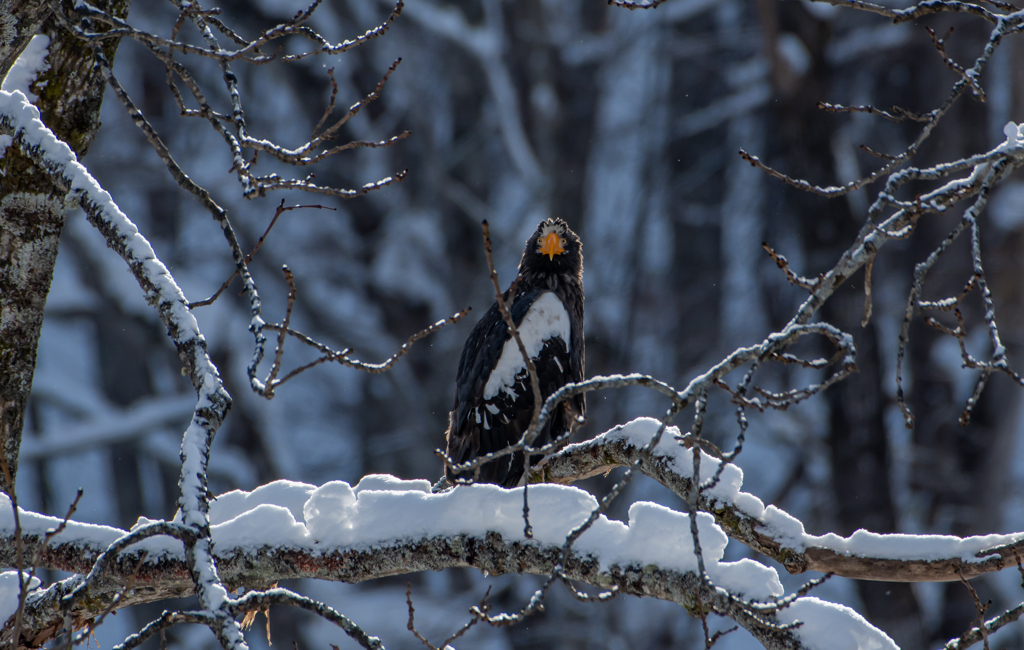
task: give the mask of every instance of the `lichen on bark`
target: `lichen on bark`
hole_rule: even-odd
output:
[[[0,295],[0,405],[0,449],[7,464],[9,477],[0,471],[0,491],[13,495],[26,407],[34,373],[38,341],[64,219],[64,195],[14,147],[9,147],[0,162]],[[40,32],[50,37],[48,68],[32,86],[44,123],[82,158],[100,125],[99,116],[105,86],[103,78],[93,65],[92,47],[61,29],[50,16],[51,2],[0,2],[1,13],[14,19],[1,25],[4,30],[0,50],[0,77],[6,74],[31,37]],[[98,3],[118,16],[126,17],[129,0]],[[118,42],[111,40],[102,45],[105,55],[112,61]]]

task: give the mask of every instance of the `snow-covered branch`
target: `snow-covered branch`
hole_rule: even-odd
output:
[[[856,579],[917,582],[961,580],[961,573],[969,578],[985,573],[1015,566],[1017,554],[1024,554],[1024,533],[961,538],[952,536],[881,534],[859,531],[846,538],[832,534],[817,536],[807,534],[801,522],[774,506],[766,506],[757,496],[741,491],[743,472],[735,465],[727,465],[716,488],[702,492],[698,504],[701,511],[709,513],[730,537],[779,562],[791,573],[818,571]],[[568,484],[636,463],[644,443],[658,425],[657,420],[641,419],[619,427],[585,442],[571,445],[549,457],[541,466],[534,469],[530,480]],[[668,488],[685,501],[692,490],[691,450],[684,447],[694,442],[673,427],[665,441],[655,449],[650,461],[639,464],[639,470]],[[713,473],[720,461],[704,454],[701,465]]]
[[[771,622],[773,609],[767,605],[754,609],[738,605],[737,596],[769,603],[783,595],[775,572],[753,561],[722,562],[727,535],[782,563],[792,573],[815,570],[864,579],[922,581],[955,580],[1010,566],[1024,545],[1024,534],[974,537],[878,535],[861,531],[849,537],[807,535],[797,519],[741,490],[743,472],[729,464],[714,487],[700,495],[702,554],[712,582],[732,595],[702,585],[696,575],[687,516],[653,504],[633,504],[628,527],[601,516],[562,561],[564,537],[577,521],[587,518],[597,502],[589,494],[569,487],[534,485],[531,489],[532,541],[522,536],[521,488],[510,491],[485,484],[430,495],[428,481],[403,481],[387,476],[368,476],[354,488],[338,481],[319,488],[280,480],[250,493],[233,492],[214,500],[210,508],[211,532],[219,574],[226,589],[260,589],[284,579],[311,578],[351,582],[452,567],[473,567],[494,576],[512,572],[550,575],[560,563],[567,578],[600,588],[677,602],[693,613],[699,597],[702,606],[734,619],[769,647],[799,647],[799,634]],[[82,626],[116,602],[118,608],[192,593],[194,588],[182,544],[162,535],[194,534],[179,524],[144,524],[131,534],[108,527],[71,523],[41,551],[44,535],[59,522],[53,518],[21,513],[22,538],[27,555],[40,554],[41,566],[83,574],[31,594],[26,611],[26,628],[54,634],[61,624],[61,601],[73,604],[74,619]],[[567,484],[632,463],[660,422],[642,418],[556,453],[534,472],[534,479]],[[686,498],[691,488],[691,452],[677,429],[672,428],[639,470]],[[0,508],[0,564],[13,564],[13,524],[9,507]],[[702,465],[710,474],[719,461],[702,453]],[[89,599],[73,597],[89,582]]]
[[[203,606],[216,620],[212,628],[225,648],[246,648],[241,629],[226,607],[226,592],[217,575],[209,535],[207,472],[211,441],[231,405],[231,400],[207,351],[205,340],[182,292],[148,242],[108,194],[79,162],[68,146],[56,138],[40,119],[38,111],[21,92],[0,92],[0,133],[11,136],[14,144],[58,187],[79,204],[92,224],[102,233],[108,245],[125,260],[149,303],[156,308],[198,395],[198,402],[181,446],[180,505],[184,514],[183,522],[196,534],[186,545],[188,567]]]
[[[19,623],[2,632],[13,646],[38,646],[66,633],[69,644],[84,640],[110,611],[164,599],[199,595],[197,610],[168,612],[144,626],[134,625],[122,648],[134,648],[180,623],[196,623],[210,628],[223,648],[247,647],[237,616],[273,605],[302,608],[338,626],[363,648],[382,647],[377,631],[351,611],[337,611],[320,602],[274,586],[282,579],[311,579],[350,583],[455,567],[474,568],[487,575],[530,574],[547,578],[531,599],[514,590],[501,605],[512,613],[489,614],[485,606],[472,611],[472,624],[513,625],[556,601],[560,582],[577,601],[592,602],[616,594],[655,598],[680,605],[701,622],[707,647],[720,637],[707,626],[709,612],[734,620],[767,648],[828,647],[837,634],[860,640],[862,646],[892,647],[892,641],[850,610],[806,596],[817,581],[787,597],[777,572],[756,560],[725,561],[724,550],[730,538],[783,565],[792,574],[816,571],[860,580],[898,582],[956,581],[1012,567],[1024,551],[1024,534],[963,536],[879,534],[860,529],[848,536],[807,534],[822,524],[812,518],[797,518],[768,502],[767,495],[793,512],[804,512],[785,495],[797,478],[764,489],[753,480],[745,487],[743,472],[735,465],[748,433],[747,411],[784,410],[826,391],[846,387],[859,362],[866,376],[881,344],[828,311],[843,297],[836,291],[860,270],[865,270],[863,326],[872,325],[872,268],[875,298],[881,306],[892,283],[883,281],[879,251],[889,242],[911,238],[920,223],[936,223],[957,209],[948,231],[914,268],[904,315],[902,301],[889,332],[893,351],[899,344],[895,376],[898,389],[891,406],[898,402],[909,425],[914,422],[903,396],[903,372],[912,320],[925,313],[925,322],[956,342],[963,365],[979,373],[959,400],[966,403],[962,423],[984,405],[979,401],[991,375],[1004,374],[1023,386],[1022,375],[1011,368],[1014,334],[1001,331],[995,314],[1013,313],[1000,305],[997,280],[985,274],[994,266],[982,257],[981,218],[995,187],[1024,165],[1024,132],[1011,121],[1004,131],[1007,140],[989,150],[985,144],[938,164],[915,162],[926,156],[921,147],[942,121],[952,122],[951,108],[961,97],[998,98],[980,82],[992,74],[990,59],[1002,39],[1024,30],[1024,13],[995,2],[988,7],[951,0],[930,0],[900,10],[857,0],[830,0],[831,4],[861,9],[905,23],[938,12],[960,13],[977,22],[979,17],[994,25],[973,63],[960,67],[946,51],[945,40],[933,38],[942,62],[957,75],[935,110],[918,114],[902,108],[878,110],[851,92],[850,105],[822,105],[831,112],[868,114],[905,122],[898,129],[916,129],[895,154],[869,151],[883,161],[870,171],[839,175],[839,180],[816,184],[770,167],[756,156],[744,154],[746,160],[768,175],[817,196],[863,202],[854,227],[825,255],[815,257],[787,249],[800,231],[748,220],[742,245],[737,244],[727,223],[721,227],[722,244],[732,257],[752,256],[762,232],[781,239],[764,245],[786,279],[778,278],[783,296],[752,334],[707,344],[684,363],[657,364],[664,358],[680,356],[679,347],[662,341],[675,336],[670,320],[663,330],[653,325],[651,315],[686,300],[676,278],[639,286],[665,269],[678,270],[682,242],[689,230],[674,234],[679,223],[702,230],[705,218],[688,208],[668,214],[669,193],[648,192],[646,175],[669,174],[669,157],[682,169],[692,166],[678,151],[689,151],[700,133],[703,141],[711,125],[728,125],[730,132],[749,134],[731,123],[743,112],[715,101],[681,118],[681,126],[663,142],[644,151],[639,142],[662,138],[659,123],[668,112],[654,105],[678,91],[672,87],[683,74],[664,61],[693,55],[661,51],[666,43],[655,32],[620,29],[609,20],[594,32],[594,40],[576,43],[578,32],[547,18],[562,10],[548,2],[533,19],[528,53],[507,25],[523,9],[485,0],[473,17],[467,9],[426,1],[408,9],[409,21],[428,42],[431,37],[457,46],[449,49],[471,54],[475,78],[486,86],[482,100],[463,88],[450,93],[430,79],[412,92],[400,86],[402,74],[392,75],[400,59],[390,51],[372,59],[379,68],[373,75],[356,75],[359,101],[335,117],[339,82],[329,70],[332,93],[319,123],[299,146],[285,146],[253,131],[265,126],[245,114],[256,102],[242,101],[247,78],[236,75],[242,65],[295,61],[316,55],[343,52],[385,33],[403,10],[402,1],[383,0],[392,11],[382,23],[381,3],[363,4],[358,20],[377,25],[356,38],[332,43],[311,27],[319,0],[293,17],[248,39],[227,25],[216,10],[207,11],[186,0],[175,0],[178,18],[169,35],[158,36],[84,3],[60,6],[64,29],[95,50],[96,69],[154,148],[178,186],[200,200],[225,235],[233,264],[245,287],[242,327],[248,325],[256,340],[247,369],[250,383],[256,394],[271,397],[275,388],[317,365],[336,362],[371,373],[390,371],[413,343],[443,326],[461,319],[465,311],[438,322],[439,315],[451,313],[447,300],[461,291],[448,286],[431,293],[418,283],[416,264],[407,265],[403,241],[421,238],[425,243],[412,248],[446,269],[437,276],[448,282],[459,276],[446,265],[461,240],[445,241],[448,236],[462,237],[461,226],[411,217],[416,200],[403,196],[387,214],[340,214],[338,229],[348,248],[324,244],[344,260],[332,260],[331,270],[351,264],[327,281],[365,283],[372,301],[396,285],[431,308],[445,307],[431,318],[436,323],[409,337],[393,356],[378,364],[355,360],[348,345],[361,345],[360,339],[331,347],[299,331],[310,324],[322,332],[331,320],[291,316],[298,292],[292,274],[285,268],[288,296],[284,318],[277,324],[265,324],[254,277],[248,270],[256,250],[247,255],[242,246],[246,233],[236,233],[225,209],[171,155],[173,141],[162,139],[155,126],[165,127],[142,95],[130,97],[127,73],[123,87],[100,48],[109,48],[114,38],[134,39],[153,54],[167,80],[167,88],[181,114],[208,123],[229,154],[231,169],[247,199],[275,189],[294,189],[348,198],[376,191],[405,177],[378,170],[371,176],[382,180],[352,190],[334,186],[345,174],[283,178],[275,173],[256,173],[259,152],[273,165],[312,166],[342,151],[393,145],[409,134],[398,124],[418,123],[417,104],[407,98],[430,91],[452,100],[459,107],[457,119],[440,118],[430,136],[448,148],[435,165],[442,187],[472,187],[461,207],[472,204],[492,218],[497,238],[507,238],[525,212],[554,210],[567,204],[556,187],[565,180],[584,200],[571,203],[602,206],[593,218],[584,206],[566,218],[580,220],[594,245],[591,269],[599,305],[597,322],[624,305],[636,305],[628,320],[628,344],[611,340],[599,329],[591,372],[623,372],[565,385],[545,402],[535,398],[534,430],[541,428],[565,399],[590,391],[643,387],[643,399],[615,413],[654,412],[647,407],[664,397],[672,404],[663,420],[640,418],[578,444],[566,445],[569,436],[533,450],[531,436],[525,434],[519,443],[456,468],[464,471],[513,453],[552,454],[530,469],[528,486],[507,491],[491,485],[470,485],[433,493],[427,481],[406,481],[369,473],[356,485],[338,481],[318,486],[278,481],[249,492],[229,492],[211,502],[207,474],[212,442],[232,403],[191,310],[203,304],[187,301],[177,282],[189,287],[194,278],[174,278],[136,228],[20,93],[0,93],[0,145],[23,153],[53,185],[82,207],[111,248],[122,257],[169,334],[198,397],[186,410],[192,414],[181,448],[179,515],[171,521],[142,521],[130,530],[71,522],[57,534],[58,520],[22,511],[15,525],[11,505],[0,498],[0,565],[25,569],[25,558],[39,558],[38,567],[72,572],[73,576],[30,593]],[[118,426],[106,426],[102,417],[70,431],[88,438],[70,443],[49,433],[58,429],[51,419],[44,435],[25,445],[23,457],[34,461],[72,447],[122,441],[171,422],[184,406],[175,399],[133,406],[117,413]],[[407,376],[401,366],[377,383],[347,387],[329,396],[345,401],[346,414],[364,396],[360,409],[383,404],[382,411],[406,409],[418,413],[432,410],[441,401],[414,386],[418,383],[438,383],[421,356]],[[553,135],[535,127],[538,122],[563,127],[578,119],[581,124],[593,119],[603,127],[603,138],[616,141],[625,134],[623,149],[637,150],[642,166],[608,153],[621,149],[574,143],[582,150],[569,156],[554,153]],[[945,285],[942,298],[925,299],[925,280],[941,275],[940,263],[963,235],[969,233],[969,277],[958,279],[952,291]],[[726,80],[733,98],[746,97],[747,108],[776,100],[763,61],[755,61]],[[719,32],[707,46],[718,52],[748,18],[730,14],[740,3],[678,0],[663,7],[677,17],[716,5]],[[637,500],[628,507],[628,522],[615,521],[607,514],[614,499],[638,495],[623,489],[640,472],[668,488],[680,501],[658,490],[670,507]],[[976,591],[970,589],[978,610],[978,624],[946,647],[958,649],[979,641],[1021,616],[1024,606],[1012,607],[988,621]],[[703,436],[720,433],[722,416],[708,400],[726,397],[736,409],[737,436],[732,450],[725,453]],[[337,313],[360,313],[359,328],[369,330],[384,321],[407,325],[407,312],[367,315],[366,303],[355,289]],[[407,96],[388,90],[388,119],[376,123],[357,138],[336,146],[333,141],[360,128],[371,104],[383,96],[386,83],[391,90],[398,84]],[[623,467],[628,473],[600,500],[570,485]],[[701,151],[702,163],[674,192],[703,184],[729,155]],[[745,265],[725,283],[727,300],[741,306],[742,298],[732,290],[749,282],[749,296],[771,287],[749,277],[755,266]],[[370,461],[315,478],[275,466],[259,475],[301,477],[317,482],[381,469]],[[284,341],[291,337],[320,354],[287,373],[282,365]],[[606,201],[587,184],[600,187],[627,175],[637,181],[628,201]],[[264,380],[256,375],[263,360],[266,329],[279,332],[272,368]],[[393,413],[365,415],[352,416],[385,425],[377,430],[389,436],[406,436]],[[507,176],[478,164],[481,139],[494,134],[487,155],[509,168]],[[973,318],[983,325],[988,354],[975,353],[965,322]],[[607,86],[621,85],[618,93],[579,93],[574,84],[587,88],[596,68]],[[623,65],[633,40],[648,39],[649,51],[633,65]],[[216,98],[201,70],[184,64],[198,56],[216,73]],[[694,407],[690,433],[668,426],[670,419]],[[605,176],[585,170],[588,156],[600,158],[609,171]],[[870,521],[840,529],[848,532],[860,526],[874,530],[899,530],[895,519],[876,528]],[[634,237],[643,245],[623,244],[619,254],[607,255],[616,237]],[[622,260],[645,267],[635,285],[616,281],[635,272]],[[883,407],[879,405],[873,431],[886,443]],[[566,64],[573,69],[533,79],[533,68],[547,70]],[[883,444],[878,476],[889,476],[888,445]],[[825,428],[820,411],[805,431],[808,438]],[[962,313],[958,309],[968,297],[978,299],[981,311]],[[662,2],[614,1],[621,8],[655,7]],[[763,444],[763,429],[753,426],[746,446]],[[277,431],[260,441],[279,449],[297,443],[271,438]],[[266,418],[269,429],[288,418],[279,409]],[[808,71],[824,66],[827,54],[815,51]],[[882,186],[872,203],[862,192],[876,181]],[[311,296],[333,306],[334,293],[310,291]],[[603,428],[617,421],[600,412],[591,415]],[[778,149],[766,140],[765,145],[750,144],[774,158]],[[636,205],[642,197],[643,207],[623,215],[619,204]],[[469,115],[472,103],[484,106],[484,118]],[[742,207],[754,213],[761,210],[762,197]],[[791,432],[790,421],[778,418],[776,431]],[[421,465],[401,468],[412,476],[424,476]],[[632,13],[632,17],[659,19],[657,11]],[[804,462],[804,445],[797,474],[821,458]],[[592,104],[606,105],[606,115],[591,112]],[[762,2],[763,20],[776,19]],[[738,49],[722,59],[748,57]],[[487,247],[488,265],[496,277],[495,264]],[[602,591],[599,596],[585,594],[586,586]],[[800,40],[788,25],[784,36]],[[644,80],[644,89],[623,82]],[[727,193],[743,183],[737,175]],[[729,308],[722,313],[740,315],[741,309]],[[0,604],[6,582],[0,575]],[[955,314],[955,324],[938,320]],[[283,201],[270,226],[285,210]],[[211,301],[229,286],[233,275]],[[775,49],[775,34],[766,41]],[[652,374],[628,373],[639,368]],[[373,195],[383,203],[388,194]],[[8,613],[0,606],[0,621]]]
[[[570,530],[588,517],[598,502],[590,494],[568,486],[548,485],[531,487],[532,540],[522,536],[521,489],[508,490],[488,485],[463,486],[442,494],[431,494],[428,481],[405,481],[378,475],[365,477],[356,487],[338,481],[318,487],[284,481],[268,484],[251,493],[231,492],[211,502],[212,537],[220,576],[228,588],[260,589],[283,579],[306,578],[356,582],[422,571],[471,566],[493,576],[509,573],[550,574],[558,567],[567,579],[636,596],[652,597],[678,603],[694,616],[699,608],[733,619],[769,648],[815,647],[814,639],[787,625],[827,605],[812,597],[775,603],[784,593],[775,571],[750,560],[722,561],[727,537],[706,513],[698,514],[705,567],[714,588],[698,579],[688,516],[654,504],[638,503],[631,506],[628,525],[600,516],[565,556],[563,543]],[[96,557],[108,549],[121,550],[107,555],[87,598],[75,600],[74,619],[82,624],[102,613],[119,594],[118,607],[189,594],[193,589],[181,543],[166,537],[143,537],[167,525],[145,524],[132,533],[106,527],[71,523],[42,554],[42,566],[75,571],[83,567],[74,557]],[[26,609],[26,624],[30,629],[55,631],[61,626],[61,602],[87,579],[77,576],[30,594]],[[36,552],[44,531],[53,526],[55,519],[24,512],[21,517],[28,552]],[[883,640],[883,636],[850,611],[844,625]],[[10,510],[0,507],[0,534],[8,541],[12,528]],[[269,596],[243,596],[226,605],[233,612]],[[0,563],[10,561],[0,551]]]
[[[351,189],[313,183],[314,173],[302,178],[286,178],[276,173],[254,174],[260,152],[293,166],[312,165],[338,153],[358,147],[387,147],[407,137],[408,131],[379,142],[353,140],[342,145],[323,147],[338,137],[340,128],[366,105],[378,99],[384,84],[399,62],[395,61],[375,89],[319,134],[311,134],[309,141],[296,148],[288,148],[252,134],[249,130],[243,106],[243,93],[231,64],[237,62],[259,65],[279,61],[287,63],[310,56],[339,54],[384,34],[402,11],[403,3],[399,0],[385,22],[353,39],[334,44],[306,25],[320,2],[316,2],[289,20],[264,31],[256,38],[247,40],[217,18],[210,19],[187,2],[176,2],[180,16],[175,36],[187,20],[201,33],[203,44],[197,45],[166,38],[132,27],[128,22],[86,4],[77,6],[71,16],[56,11],[56,18],[77,37],[97,47],[106,40],[117,37],[133,39],[141,43],[166,67],[168,84],[184,116],[205,119],[229,149],[235,173],[246,197],[253,198],[274,190],[295,189],[324,195],[352,198],[405,179],[406,171]],[[205,91],[197,73],[174,58],[175,51],[215,60],[222,70],[223,89],[231,106],[230,115],[216,112],[207,96],[213,91]],[[262,48],[274,46],[290,36],[295,36],[312,42],[315,46],[306,52],[278,56],[280,51],[264,55]],[[152,143],[155,132],[123,91],[116,94],[138,126],[143,127]],[[182,82],[199,109],[188,109],[175,78]],[[161,158],[171,166],[170,157],[164,146],[153,144]],[[234,50],[225,50],[219,40],[224,37],[241,47]],[[104,73],[112,87],[118,85],[109,68]],[[253,151],[250,159],[244,150]]]

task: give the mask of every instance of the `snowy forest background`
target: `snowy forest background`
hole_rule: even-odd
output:
[[[374,376],[326,363],[291,380],[270,402],[250,393],[245,371],[251,357],[248,306],[233,289],[196,315],[235,402],[213,445],[209,485],[215,494],[283,478],[317,484],[377,473],[436,480],[460,346],[493,297],[480,240],[480,221],[488,219],[502,284],[511,280],[525,239],[544,216],[563,216],[583,239],[587,299],[587,375],[642,372],[680,386],[740,345],[750,345],[784,324],[803,298],[760,247],[765,240],[808,278],[828,269],[857,234],[871,197],[863,190],[833,201],[805,194],[772,179],[740,158],[741,148],[791,175],[821,184],[843,184],[880,164],[859,147],[901,152],[917,131],[866,114],[836,115],[815,108],[819,101],[928,111],[945,99],[956,76],[943,64],[923,27],[823,5],[765,0],[671,0],[653,11],[628,11],[593,0],[413,0],[385,36],[337,57],[307,59],[285,68],[238,68],[252,131],[286,144],[304,142],[328,100],[332,67],[342,107],[355,102],[401,57],[380,98],[344,127],[351,138],[380,141],[409,129],[411,137],[387,149],[354,149],[316,172],[318,183],[356,187],[408,168],[408,179],[351,201],[287,193],[248,201],[240,197],[228,154],[202,122],[179,119],[159,62],[125,40],[113,69],[182,165],[232,214],[245,250],[253,248],[281,201],[328,206],[285,213],[252,263],[268,319],[281,317],[288,293],[279,266],[291,267],[299,290],[291,325],[336,348],[351,346],[363,360],[383,361],[412,333],[469,305],[470,317],[423,340],[389,372]],[[753,413],[743,454],[744,488],[800,518],[810,533],[869,531],[964,535],[1024,531],[1024,391],[994,376],[967,428],[956,424],[977,374],[962,369],[956,341],[914,322],[903,376],[917,427],[907,430],[895,401],[896,344],[913,269],[958,219],[952,214],[922,221],[914,238],[891,244],[874,263],[874,316],[863,328],[863,274],[851,278],[823,308],[822,318],[855,335],[860,371],[818,398],[784,412]],[[159,320],[123,265],[79,212],[67,219],[47,308],[19,468],[18,501],[26,509],[61,516],[79,486],[85,489],[75,519],[130,528],[140,516],[169,519],[177,508],[180,434],[196,402]],[[154,246],[190,299],[209,297],[235,269],[210,215],[177,187],[120,104],[107,95],[102,128],[83,161]],[[474,627],[465,648],[676,648],[701,644],[701,624],[672,603],[621,596],[606,604],[581,604],[555,589],[544,613],[517,627]],[[978,615],[962,584],[881,583],[834,578],[814,594],[855,608],[907,649],[930,647],[960,634]],[[915,160],[921,166],[989,150],[1004,139],[1003,124],[1024,120],[1024,39],[1015,38],[998,49],[983,80],[989,101],[960,100]],[[1024,335],[1024,180],[1018,175],[998,187],[986,211],[983,247],[1009,357],[1019,361]],[[496,605],[515,609],[540,580],[458,569],[412,576],[420,630],[440,637],[459,627],[487,584]],[[336,606],[392,648],[421,647],[406,629],[404,575],[360,585],[307,581],[300,591]],[[665,405],[652,393],[630,389],[593,394],[582,440],[639,415],[660,415]],[[310,24],[334,42],[382,23],[393,7],[389,2],[334,0],[319,8]],[[303,8],[285,0],[220,3],[226,21],[253,34]],[[327,648],[329,627],[299,613],[275,610],[271,623],[275,645]],[[955,25],[946,50],[954,60],[973,61],[990,28],[979,21],[942,16],[928,22],[939,34]],[[108,618],[97,632],[101,648],[119,641],[168,605],[156,602]],[[1008,570],[972,581],[999,611],[1021,601],[1020,575]],[[730,449],[736,424],[726,393],[712,394],[705,436]],[[969,274],[970,257],[964,254],[931,276],[928,295],[955,295]],[[642,476],[609,514],[622,519],[627,504],[641,498],[679,508],[678,496]],[[138,28],[160,32],[177,17],[170,4],[136,2],[129,16]],[[168,634],[171,648],[216,647],[204,627],[178,626]],[[1024,648],[1020,624],[1000,632],[998,647]],[[721,649],[755,646],[742,630],[719,640]],[[984,325],[976,317],[969,345],[985,346]],[[616,474],[583,485],[599,495]],[[776,368],[773,377],[784,387],[797,371]],[[730,543],[727,560],[754,553]],[[779,569],[788,589],[804,581]],[[295,345],[292,363],[312,360]]]

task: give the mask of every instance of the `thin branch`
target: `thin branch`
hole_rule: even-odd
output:
[[[506,325],[511,336],[515,341],[526,366],[530,379],[534,405],[533,413],[528,431],[534,433],[527,441],[531,441],[536,434],[538,421],[543,400],[541,394],[539,381],[535,364],[527,351],[506,303],[506,296],[514,302],[519,278],[516,279],[504,295],[501,291],[497,272],[493,263],[491,242],[488,222],[484,219],[482,226],[484,246],[490,279],[494,288],[498,309]],[[529,457],[525,460],[527,469],[529,466]]]
[[[637,1],[629,0],[608,0],[608,5],[632,10],[639,9],[655,9],[667,0],[641,0]]]
[[[851,106],[847,106],[822,102],[818,102],[817,107],[827,112],[842,113],[846,113],[861,112],[879,116],[899,124],[900,123],[908,120],[920,122],[929,122],[933,117],[931,113],[923,115],[914,113],[898,106],[893,106],[886,110],[878,109],[869,105]],[[887,158],[892,159],[892,156],[886,156]]]
[[[311,612],[342,629],[351,639],[367,650],[385,650],[379,638],[372,636],[346,616],[325,604],[283,588],[276,587],[262,591],[250,591],[238,598],[231,601],[230,608],[236,617],[240,613],[258,610],[267,610],[272,605],[296,607]]]
[[[974,74],[970,74],[965,69],[955,62],[946,54],[945,47],[945,40],[954,32],[951,26],[943,38],[939,38],[934,31],[929,27],[925,25],[925,29],[931,38],[934,46],[942,58],[948,68],[960,76],[962,80],[970,86],[973,93],[981,102],[987,102],[987,97],[983,89],[980,85]]]
[[[979,625],[976,629],[982,638],[984,650],[990,650],[988,635],[988,631],[984,617],[992,602],[982,604],[976,591],[961,571],[960,578],[962,583],[966,588],[970,594],[974,603],[978,617]]]
[[[281,214],[287,211],[299,209],[325,209],[337,212],[337,208],[320,205],[299,205],[285,206],[285,202],[283,198],[281,202],[277,207],[274,215],[264,232],[260,237],[253,249],[245,258],[246,265],[251,263],[252,259],[262,246]],[[193,308],[210,305],[228,288],[230,284],[239,274],[237,267],[232,274],[210,298],[200,301],[189,303],[189,307]]]
[[[265,324],[265,329],[286,333],[303,343],[320,351],[324,356],[293,370],[281,379],[275,381],[274,386],[279,386],[300,373],[322,363],[335,361],[349,367],[373,374],[379,374],[388,370],[402,357],[410,351],[414,343],[431,334],[446,325],[456,323],[470,311],[472,307],[468,307],[447,318],[439,321],[410,336],[391,357],[380,363],[373,363],[356,360],[348,357],[352,352],[351,347],[336,351],[325,344],[319,342],[306,335],[283,324]]]
[[[816,281],[798,275],[792,271],[785,256],[779,254],[770,246],[766,242],[762,242],[762,246],[779,268],[785,273],[787,278],[790,283],[808,290],[813,291],[821,280],[820,276]]]

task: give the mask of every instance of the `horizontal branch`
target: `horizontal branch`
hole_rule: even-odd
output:
[[[1024,533],[967,538],[932,535],[879,535],[859,531],[847,539],[832,534],[819,537],[804,534],[801,522],[773,506],[765,507],[755,496],[740,491],[737,479],[742,480],[742,471],[733,466],[733,478],[722,477],[723,488],[702,492],[697,505],[700,510],[709,513],[730,537],[779,562],[792,574],[815,571],[856,579],[898,582],[926,582],[959,581],[961,573],[968,578],[1016,566],[1016,554],[1024,554]],[[637,436],[624,430],[642,421],[636,421],[585,442],[571,445],[547,458],[531,475],[531,481],[569,484],[631,465],[639,458],[641,449]],[[668,488],[685,501],[692,489],[689,467],[691,451],[678,444],[667,441],[654,450],[650,462],[640,464],[639,470]],[[855,544],[865,548],[908,549],[931,549],[929,557],[887,557],[888,553],[851,553],[849,548]],[[714,468],[718,461],[708,457],[701,461]],[[677,436],[684,445],[688,443],[687,436]],[[785,524],[785,533],[779,533],[780,524]],[[943,556],[943,546],[950,551]]]
[[[212,535],[219,574],[226,589],[262,589],[284,579],[313,578],[355,583],[390,576],[455,567],[472,567],[493,575],[519,573],[551,576],[560,563],[566,578],[636,596],[653,597],[678,603],[695,613],[697,602],[735,620],[770,647],[797,647],[795,639],[773,621],[771,601],[782,595],[773,570],[753,564],[740,566],[710,555],[710,583],[698,579],[687,534],[672,535],[652,547],[646,526],[685,525],[685,516],[651,504],[636,504],[628,525],[603,519],[604,530],[583,538],[565,555],[564,536],[574,517],[589,514],[594,498],[582,492],[552,486],[531,488],[535,540],[516,537],[518,508],[502,508],[501,500],[519,500],[518,494],[492,486],[461,487],[443,494],[428,494],[428,481],[399,482],[392,477],[370,477],[354,489],[338,482],[318,488],[307,486],[309,497],[304,509],[305,525],[276,504],[247,495],[245,513],[215,526]],[[1011,566],[1024,547],[1024,535],[966,538],[856,533],[849,538],[805,535],[800,521],[740,490],[743,472],[727,464],[713,486],[702,489],[696,508],[712,515],[725,534],[782,563],[792,573],[814,570],[862,579],[894,581],[958,580]],[[138,540],[154,523],[132,536],[118,529],[72,522],[42,550],[46,533],[58,519],[22,513],[22,540],[25,554],[40,557],[40,566],[80,574],[31,594],[25,613],[26,642],[44,641],[63,627],[61,603],[83,583],[82,575],[93,570],[87,595],[72,607],[72,623],[79,628],[112,606],[118,608],[193,594],[195,588],[180,541],[158,536],[126,548],[126,539]],[[533,471],[532,480],[568,484],[636,461],[660,421],[642,418],[556,453]],[[689,438],[672,427],[638,469],[683,497],[691,490]],[[16,562],[13,523],[3,518],[7,510],[0,505],[0,565],[10,567]],[[256,517],[272,535],[259,548],[232,532],[232,521],[246,531]],[[512,515],[483,522],[464,515],[483,500]],[[739,576],[756,591],[745,595],[767,602],[753,607],[722,588]],[[410,522],[388,523],[394,512],[416,513],[415,534],[408,536]],[[703,453],[701,463],[710,476],[719,462]],[[724,550],[726,536],[709,528],[701,537],[722,536],[714,554]],[[109,549],[125,549],[107,556],[105,566],[96,571],[96,558]],[[353,503],[369,494],[369,501],[358,507]],[[224,507],[235,516],[231,498]],[[266,495],[281,490],[267,486]]]
[[[617,588],[621,593],[676,602],[696,617],[698,598],[705,611],[713,611],[734,619],[769,649],[802,648],[793,630],[779,626],[770,612],[752,612],[722,590],[703,586],[695,572],[660,568],[654,564],[604,567],[594,556],[572,550],[563,563],[563,545],[526,540],[508,540],[493,532],[482,535],[463,534],[399,540],[371,548],[332,548],[314,543],[304,547],[270,546],[254,549],[250,545],[216,549],[218,572],[226,588],[262,589],[280,580],[310,578],[355,583],[397,575],[459,567],[476,568],[491,575],[518,574],[550,575],[559,563],[566,578],[604,589]],[[91,585],[89,598],[76,603],[72,615],[74,627],[80,627],[115,604],[117,608],[191,595],[195,588],[182,554],[169,553],[159,558],[144,557],[140,568],[140,551],[127,550],[110,561],[101,580]],[[31,594],[25,615],[25,628],[38,632],[27,641],[37,646],[59,632],[63,624],[60,603],[80,580],[78,576]],[[42,554],[42,567],[82,572],[103,549],[96,541],[80,540],[52,543]],[[10,565],[11,530],[0,530],[0,564]],[[27,552],[35,553],[42,540],[37,531],[25,533]]]

